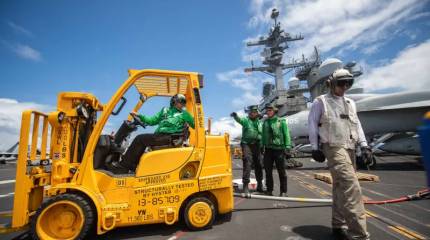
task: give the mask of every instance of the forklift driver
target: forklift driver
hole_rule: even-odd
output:
[[[136,136],[127,150],[121,157],[119,161],[112,162],[111,164],[107,165],[108,169],[115,174],[125,174],[136,169],[140,158],[148,146],[162,146],[171,144],[174,137],[173,135],[177,135],[183,133],[186,126],[191,126],[194,130],[194,120],[190,113],[185,110],[184,107],[186,103],[186,99],[184,95],[180,94],[176,94],[171,99],[169,108],[163,107],[158,113],[151,117],[138,114],[135,112],[131,112],[130,114],[138,117],[143,123],[152,126],[159,125],[153,134],[141,134]]]

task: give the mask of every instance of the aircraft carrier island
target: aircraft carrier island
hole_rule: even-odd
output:
[[[81,237],[79,231],[74,235],[75,228],[85,228],[66,223],[84,216],[98,226],[97,235],[87,235],[87,239],[161,239],[166,240],[189,239],[248,239],[318,240],[333,239],[331,222],[332,208],[332,182],[326,162],[320,163],[312,159],[308,133],[309,105],[319,96],[328,92],[325,81],[338,69],[346,69],[357,79],[362,73],[361,67],[354,62],[345,63],[335,58],[322,59],[316,46],[311,57],[283,63],[283,56],[289,42],[302,40],[306,36],[290,34],[284,31],[277,19],[280,13],[274,8],[271,15],[274,23],[268,34],[253,42],[246,43],[250,47],[259,45],[264,46],[261,54],[264,58],[263,65],[246,68],[245,72],[261,72],[274,76],[274,82],[266,82],[262,87],[262,98],[257,108],[264,113],[267,104],[278,106],[278,116],[287,119],[293,144],[292,159],[301,165],[290,164],[287,171],[288,183],[288,197],[278,197],[280,184],[275,170],[273,197],[256,192],[255,175],[251,172],[250,195],[242,194],[242,162],[238,139],[229,139],[229,135],[221,136],[210,135],[210,129],[205,129],[199,90],[203,85],[203,76],[196,73],[156,70],[130,70],[128,79],[124,84],[130,87],[134,80],[140,95],[135,110],[139,109],[146,100],[147,95],[177,97],[182,93],[187,100],[188,107],[196,117],[196,125],[175,149],[162,149],[171,156],[184,158],[183,164],[175,164],[175,174],[163,172],[170,163],[168,157],[160,158],[162,162],[152,169],[123,174],[117,174],[104,167],[97,167],[97,152],[87,164],[82,148],[90,146],[73,145],[74,150],[64,178],[59,174],[51,180],[57,190],[52,190],[43,177],[59,168],[50,168],[52,162],[63,157],[59,151],[51,154],[42,149],[27,149],[27,145],[18,149],[18,143],[0,155],[0,239],[30,239],[36,235],[40,238],[55,239],[51,236],[74,236],[68,239]],[[356,102],[357,112],[373,154],[372,161],[362,162],[359,150],[357,156],[357,171],[365,204],[368,231],[371,239],[430,239],[430,197],[420,140],[417,130],[426,112],[430,111],[430,91],[403,92],[387,94],[366,93],[361,88],[352,88],[346,94]],[[74,114],[78,125],[85,117],[83,128],[92,118],[87,116],[108,107],[113,114],[113,104],[103,106],[92,96],[78,93],[64,93],[59,105],[78,95],[83,102],[88,100],[88,104],[79,103]],[[105,197],[111,202],[100,207],[102,213],[93,215],[69,208],[84,202],[83,206],[90,211],[92,204]],[[9,218],[13,215],[12,209],[31,220],[30,224],[13,229]],[[66,209],[48,208],[52,203],[42,199],[44,195],[55,196],[69,196],[59,200],[59,204],[78,199],[74,204],[59,205]],[[118,131],[134,131],[138,126],[129,124],[132,119],[135,124],[146,126],[135,116],[131,116]],[[63,123],[64,113],[58,111],[45,117],[58,128]],[[98,186],[100,194],[88,199],[75,192]],[[92,141],[94,146],[103,145],[103,140],[113,145],[119,137],[119,133]],[[90,180],[77,171],[80,163],[86,163],[86,175],[97,176]],[[128,210],[136,205],[137,216],[124,217],[122,211]],[[34,222],[34,218],[47,213],[53,214],[51,218]],[[32,203],[37,201],[49,210],[36,211]],[[129,204],[117,200],[128,194],[133,195]],[[293,73],[286,86],[284,82],[285,71]],[[22,207],[13,199],[18,197],[25,200]],[[77,134],[68,136],[78,139],[86,136]],[[121,101],[120,93],[114,95],[117,103]],[[26,192],[16,192],[20,187],[30,189]],[[187,199],[183,198],[186,191],[193,191]],[[152,81],[149,87],[138,81]],[[184,208],[175,206],[182,201],[186,203]],[[38,178],[37,183],[28,184],[33,178]],[[17,162],[17,158],[26,160],[28,156],[32,160]],[[191,79],[188,86],[185,75]],[[123,219],[130,221],[121,226]],[[205,164],[203,159],[211,165],[200,167]],[[116,157],[110,152],[106,157]],[[190,141],[196,145],[196,149],[190,145]],[[175,184],[163,186],[176,180]],[[37,141],[37,136],[32,136],[33,141]],[[26,129],[30,131],[30,120]],[[28,201],[28,196],[32,197],[34,201]],[[157,187],[148,189],[149,184]],[[145,73],[155,74],[149,77]],[[39,158],[36,164],[33,158]],[[22,218],[14,221],[26,221]],[[149,224],[138,224],[145,221]],[[171,93],[170,88],[177,92]],[[22,186],[15,185],[24,182]]]

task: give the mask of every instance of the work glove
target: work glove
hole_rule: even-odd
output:
[[[312,150],[312,158],[316,161],[321,163],[325,161],[325,157],[324,153],[320,150]]]
[[[238,116],[236,112],[233,112],[229,115],[232,117],[236,118]]]
[[[291,150],[287,148],[287,149],[284,150],[284,154],[286,159],[290,159],[292,157]]]
[[[363,162],[366,166],[370,164],[371,162],[372,164],[373,158],[373,154],[372,149],[368,146],[364,146],[366,147],[361,147],[361,153],[363,161]]]

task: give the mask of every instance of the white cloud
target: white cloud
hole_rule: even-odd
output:
[[[31,48],[30,46],[19,44],[16,45],[12,47],[13,50],[19,57],[37,62],[42,60],[42,57],[40,52],[35,49]]]
[[[372,54],[377,52],[381,47],[384,44],[382,43],[377,43],[373,44],[364,48],[363,48],[362,52],[367,55],[372,55]]]
[[[248,26],[249,28],[253,28],[257,27],[262,24],[260,23],[265,23],[269,22],[266,12],[263,12],[263,10],[267,4],[268,2],[270,5],[270,1],[264,0],[253,0],[250,5],[251,12],[255,13],[254,14],[250,20],[249,19]]]
[[[270,11],[274,6],[280,11],[280,15],[279,19],[284,29],[294,35],[300,33],[306,38],[302,41],[291,43],[294,47],[288,53],[292,56],[297,56],[303,53],[308,54],[312,51],[313,46],[317,46],[324,53],[336,48],[355,49],[359,47],[366,47],[376,42],[385,41],[387,37],[392,37],[393,29],[397,28],[400,23],[410,20],[410,17],[421,10],[426,1],[412,0],[382,0],[378,1],[370,0],[357,0],[353,1],[343,0],[313,0],[309,1],[295,0],[276,0],[268,1],[256,0],[251,3],[250,12],[253,15],[248,23],[249,26],[257,31],[256,35],[265,33],[272,22],[270,18]]]
[[[261,57],[261,53],[262,47],[260,46],[245,47],[248,42],[255,42],[259,40],[262,35],[259,35],[254,37],[249,37],[242,41],[244,46],[241,51],[242,61],[248,63],[248,64],[252,61],[262,61],[263,59],[262,55]]]
[[[213,121],[211,125],[211,133],[217,135],[217,134],[221,134],[228,133],[230,136],[230,140],[236,139],[240,137],[242,132],[242,128],[240,124],[239,124],[231,117],[223,117],[216,121]],[[244,117],[245,115],[244,110],[239,110],[241,111],[237,111],[237,112],[240,117]]]
[[[261,74],[254,73],[254,74],[245,73],[242,67],[237,69],[233,70],[227,72],[219,73],[217,75],[218,80],[222,82],[226,82],[235,88],[238,88],[240,93],[237,97],[232,100],[232,106],[235,108],[242,108],[246,106],[259,103],[261,99],[261,87],[263,82],[274,81],[270,78],[266,77],[262,77]]]
[[[25,35],[29,37],[32,37],[33,36],[32,32],[21,26],[11,21],[6,22],[8,23],[9,27],[11,27],[15,32]]]
[[[213,122],[211,126],[211,133],[214,134],[220,134],[229,133],[231,139],[238,138],[241,134],[241,126],[237,123],[231,118],[227,117],[223,117],[223,118]]]
[[[19,57],[37,62],[41,61],[42,60],[42,56],[40,52],[27,45],[19,44],[21,43],[11,43],[2,39],[0,39],[0,43],[2,43],[5,47],[9,49],[19,56]]]
[[[242,95],[233,99],[232,104],[234,108],[243,108],[249,105],[254,105],[259,103],[261,99],[261,98],[260,94],[256,94],[252,92],[244,92]]]
[[[401,23],[404,22],[409,21],[409,16],[413,16],[419,9],[422,4],[414,4],[413,0],[405,2],[412,5],[405,5],[404,2],[399,2],[394,1],[385,9],[379,11],[377,16],[372,18],[368,23],[369,27],[352,40],[342,49],[340,51],[352,49],[365,48],[361,51],[365,53],[366,49],[375,45],[377,45],[378,49],[395,37],[399,35],[408,31]]]
[[[232,86],[240,89],[244,91],[252,91],[256,90],[255,82],[255,78],[250,79],[244,72],[242,68],[239,68],[234,70],[217,74],[217,78],[221,81],[230,83]]]
[[[14,144],[19,140],[19,133],[21,122],[22,112],[29,109],[33,110],[37,110],[42,112],[46,112],[53,111],[54,107],[46,105],[39,104],[31,102],[19,102],[13,99],[0,98],[0,138],[3,141],[0,141],[0,149],[4,150],[8,148]]]
[[[427,41],[415,46],[408,47],[402,51],[393,59],[384,65],[371,69],[369,69],[359,81],[358,86],[363,87],[368,91],[378,91],[386,89],[398,88],[405,90],[415,90],[430,89],[430,63],[428,60],[428,56],[430,56],[430,39]]]
[[[19,57],[37,62],[41,61],[42,59],[42,54],[37,50],[28,45],[17,43],[11,43],[7,41],[0,39],[0,42],[19,56]],[[15,32],[31,37],[33,36],[32,32],[17,24],[11,21],[6,22]]]
[[[264,58],[261,55],[261,48],[259,47],[253,47],[249,48],[243,48],[242,51],[241,55],[242,57],[242,61],[248,63],[255,61],[258,62],[263,61]]]

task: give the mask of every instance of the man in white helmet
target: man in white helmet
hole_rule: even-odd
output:
[[[327,94],[317,97],[313,103],[310,111],[308,120],[309,126],[309,139],[313,149],[312,156],[316,161],[324,162],[327,157],[327,162],[333,181],[333,189],[332,196],[333,200],[332,213],[332,228],[334,239],[369,239],[369,235],[366,228],[366,218],[361,189],[354,169],[355,155],[355,150],[357,143],[361,146],[364,154],[371,155],[370,149],[367,144],[364,133],[357,115],[355,103],[350,99],[344,96],[345,92],[352,86],[354,80],[353,75],[344,69],[338,69],[331,75],[327,81],[328,86],[330,90]]]

